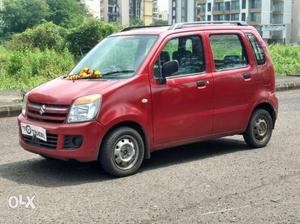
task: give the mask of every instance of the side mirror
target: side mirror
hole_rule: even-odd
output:
[[[163,64],[162,69],[162,74],[163,78],[164,78],[173,74],[177,72],[178,72],[179,66],[178,62],[177,60],[173,60],[168,62],[167,62]]]

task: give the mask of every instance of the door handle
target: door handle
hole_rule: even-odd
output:
[[[209,81],[205,80],[199,80],[201,81],[197,81],[196,83],[198,87],[203,87],[207,85],[208,83],[209,85]]]
[[[243,73],[243,78],[246,79],[250,79],[251,78],[251,74],[249,73],[245,73],[244,75]]]

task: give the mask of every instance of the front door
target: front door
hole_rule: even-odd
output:
[[[157,147],[167,147],[176,144],[185,143],[211,134],[212,126],[212,75],[206,72],[204,42],[202,37],[199,33],[188,35],[177,35],[166,38],[156,57],[155,64],[153,67],[153,77],[150,77],[152,94],[153,110],[154,144]],[[160,84],[155,78],[159,76],[163,64],[172,60],[177,60],[179,64],[179,71],[166,78],[166,84]]]

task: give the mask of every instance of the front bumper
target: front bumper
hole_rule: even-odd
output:
[[[93,161],[97,160],[100,147],[103,138],[105,133],[104,126],[96,121],[86,122],[82,123],[66,124],[56,124],[34,121],[26,119],[23,115],[19,115],[18,119],[19,131],[19,141],[21,146],[26,150],[34,153],[48,156],[54,158],[63,160],[72,159],[80,161]],[[41,127],[46,129],[47,134],[57,135],[57,145],[55,149],[51,149],[26,143],[23,137],[21,132],[20,123],[30,124]],[[83,142],[80,148],[74,149],[64,149],[64,135],[79,135],[83,137]]]

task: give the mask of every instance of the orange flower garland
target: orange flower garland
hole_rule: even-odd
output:
[[[96,78],[100,78],[102,77],[102,73],[101,75],[100,71],[95,70],[93,71],[88,68],[83,68],[83,69],[79,74],[71,75],[70,75],[65,78],[66,80],[70,80],[74,81],[79,79]]]

